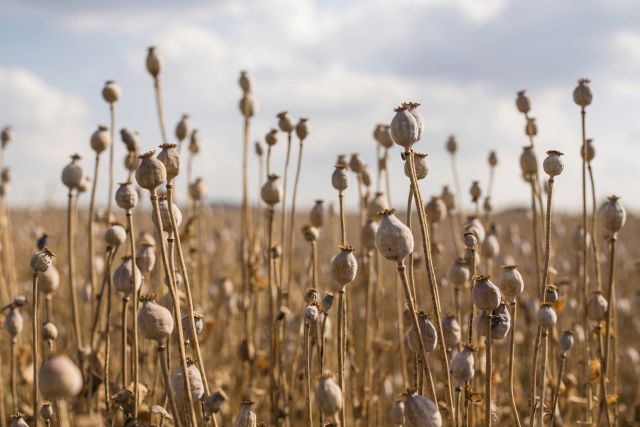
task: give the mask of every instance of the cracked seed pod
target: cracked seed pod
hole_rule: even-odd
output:
[[[18,412],[11,416],[11,422],[10,427],[29,427],[28,423],[24,420],[24,416],[22,413]]]
[[[571,237],[571,241],[574,251],[578,252],[582,251],[584,242],[584,229],[582,225],[578,225],[574,231]],[[587,232],[586,240],[587,250],[590,246],[591,242],[591,236],[589,232]]]
[[[300,117],[295,129],[296,130],[296,134],[297,136],[301,141],[307,138],[309,131],[309,129],[308,118],[304,117]]]
[[[122,91],[120,87],[116,82],[112,80],[107,80],[102,90],[102,95],[104,100],[108,103],[112,104],[118,101],[122,94]]]
[[[141,161],[136,172],[136,179],[140,187],[150,190],[154,190],[164,182],[167,178],[167,172],[163,163],[158,159],[153,156],[156,151],[152,150],[140,156]]]
[[[175,231],[172,226],[169,211],[169,207],[168,202],[166,198],[162,197],[159,202],[160,214],[162,225],[164,232],[171,234],[171,233]],[[174,203],[172,203],[172,208],[173,214],[178,232],[182,222],[182,215],[180,210],[178,206]],[[157,226],[156,215],[152,216],[153,223]]]
[[[52,401],[60,399],[71,398],[79,394],[83,386],[83,378],[80,370],[69,357],[63,354],[59,354],[48,358],[41,366],[38,379],[40,391],[44,398]]]
[[[410,112],[405,104],[394,109],[395,115],[391,122],[391,134],[395,143],[403,147],[405,151],[409,151],[413,145],[417,142],[420,132],[419,126],[414,115]]]
[[[524,114],[528,113],[530,110],[530,102],[529,98],[525,95],[525,90],[517,91],[516,106],[518,110],[518,111]]]
[[[616,233],[623,227],[626,222],[626,210],[619,201],[619,197],[614,195],[608,197],[608,199],[601,207],[599,212],[602,223],[605,229],[611,233]]]
[[[533,176],[537,174],[538,166],[537,160],[533,146],[525,146],[522,153],[520,157],[520,163],[521,169],[523,176]]]
[[[480,199],[482,192],[479,182],[480,181],[473,181],[469,191],[472,199],[474,202]]]
[[[42,325],[41,332],[41,336],[43,341],[54,341],[57,339],[58,335],[58,330],[54,323],[53,324],[50,320]]]
[[[491,259],[495,259],[499,254],[500,250],[500,246],[499,241],[497,237],[493,231],[490,231],[482,242],[480,249],[481,255],[486,258]]]
[[[553,328],[557,322],[557,315],[551,304],[543,303],[536,313],[536,317],[539,326],[545,329]]]
[[[420,335],[417,334],[414,326],[412,325],[408,328],[405,339],[411,351],[417,354],[420,352],[420,337],[422,337],[423,342],[426,352],[432,352],[436,347],[438,342],[436,329],[425,313],[421,312],[417,314],[420,331]]]
[[[445,204],[438,195],[433,195],[430,200],[425,206],[425,212],[430,223],[436,224],[446,218],[447,214],[447,208]]]
[[[140,289],[142,281],[142,275],[137,266],[135,266],[136,271],[135,283],[134,280],[134,276],[133,263],[130,256],[124,256],[120,265],[113,273],[113,285],[115,290],[123,297],[129,297]]]
[[[525,135],[531,137],[535,137],[537,134],[537,130],[536,119],[532,117],[528,117],[525,126]]]
[[[447,277],[449,281],[453,284],[453,286],[459,289],[463,288],[468,281],[471,275],[470,270],[466,261],[462,258],[458,258],[452,265],[449,270]]]
[[[342,409],[343,403],[343,392],[333,378],[333,374],[329,372],[325,372],[320,378],[316,394],[319,409],[327,416],[333,418]]]
[[[524,290],[524,282],[522,276],[517,268],[519,266],[515,265],[505,265],[501,267],[502,271],[498,281],[498,285],[503,297],[508,301],[513,302]]]
[[[280,130],[286,133],[291,133],[294,129],[294,124],[293,119],[289,116],[287,111],[283,111],[279,113],[278,113],[276,117],[278,118],[278,126]]]
[[[38,285],[40,291],[46,294],[50,294],[54,292],[58,289],[60,282],[60,274],[53,263],[45,272],[39,275],[39,281]]]
[[[458,144],[457,139],[454,135],[450,135],[447,140],[446,145],[446,150],[452,155],[456,153],[458,148]]]
[[[102,125],[98,125],[97,129],[92,134],[90,138],[90,144],[92,149],[98,154],[100,154],[111,146],[112,142],[108,127]]]
[[[49,421],[54,415],[54,411],[52,403],[48,401],[43,401],[39,412],[40,416],[44,418],[45,420]],[[49,425],[49,423],[46,424]]]
[[[18,307],[13,307],[15,308],[11,308],[5,319],[4,323],[4,327],[6,331],[10,334],[13,339],[16,339],[17,337],[22,331],[24,327],[24,322],[23,317]]]
[[[417,124],[418,128],[418,133],[417,137],[416,142],[421,139],[424,131],[424,118],[421,113],[418,109],[421,104],[416,102],[403,103],[403,104],[413,116]]]
[[[190,143],[188,148],[190,153],[194,156],[198,155],[200,152],[202,144],[201,138],[198,129],[194,129],[191,133],[190,139]]]
[[[71,155],[71,162],[66,166],[64,168],[61,176],[63,184],[69,188],[69,190],[77,189],[81,184],[84,178],[84,173],[82,168],[79,163],[79,160],[82,158],[77,154]]]
[[[187,360],[187,372],[191,395],[194,402],[199,400],[204,394],[204,386],[201,374],[197,367],[193,363],[191,360]],[[184,379],[182,367],[178,366],[174,371],[172,375],[171,386],[175,396],[177,403],[185,403],[187,397],[184,388]]]
[[[607,315],[608,306],[608,302],[605,298],[600,291],[596,290],[590,296],[587,302],[586,310],[587,312],[587,317],[591,320],[597,322],[603,321]]]
[[[444,185],[442,191],[440,198],[444,202],[448,212],[452,212],[456,209],[456,205],[455,194],[449,190],[449,186]]]
[[[389,415],[389,417],[393,425],[398,426],[404,426],[405,422],[404,408],[405,408],[404,402],[401,400],[396,400],[392,406]]]
[[[326,212],[323,200],[316,200],[314,205],[310,211],[309,216],[309,221],[312,226],[319,228],[323,226]]]
[[[415,166],[416,179],[420,180],[424,179],[428,175],[430,168],[427,158],[429,154],[425,153],[414,152]],[[411,179],[411,167],[409,161],[410,156],[405,156],[404,169],[404,175]]]
[[[136,254],[136,264],[142,273],[150,273],[153,269],[155,265],[156,259],[155,251],[154,246],[144,242],[138,250]]]
[[[349,168],[356,174],[358,174],[362,172],[365,166],[365,164],[359,156],[359,153],[352,153],[349,162]]]
[[[465,345],[460,352],[457,353],[452,359],[450,363],[450,371],[456,387],[462,387],[464,383],[471,380],[475,375],[473,348]]]
[[[493,151],[490,151],[488,158],[488,164],[491,166],[489,167],[493,167],[497,166],[498,162],[498,159],[496,151],[492,150]]]
[[[120,132],[121,138],[126,147],[128,152],[137,152],[139,147],[139,136],[138,132],[128,130],[127,128],[122,128]]]
[[[243,91],[244,92],[250,92],[252,88],[253,82],[253,81],[247,70],[242,70],[240,73],[239,82],[238,80],[239,85]]]
[[[486,236],[486,232],[484,227],[482,223],[479,219],[474,216],[469,216],[467,220],[464,225],[464,230],[472,234],[476,237],[478,243],[483,242]]]
[[[120,183],[118,189],[116,190],[115,197],[116,204],[122,209],[127,210],[133,209],[137,205],[138,199],[138,194],[130,181],[125,183]]]
[[[283,195],[283,191],[280,185],[278,175],[273,174],[268,176],[267,182],[262,186],[261,191],[261,196],[263,201],[268,205],[272,207],[277,204],[282,200]]]
[[[148,72],[155,78],[157,78],[161,71],[163,63],[162,59],[154,46],[148,47],[148,52],[146,60],[146,67]]]
[[[437,404],[429,399],[419,395],[414,391],[409,391],[405,400],[405,416],[409,427],[442,427],[442,419]]]
[[[157,159],[163,163],[165,167],[168,181],[172,180],[180,173],[181,160],[175,144],[162,144],[159,146],[161,150],[157,156]]]
[[[472,291],[472,297],[474,306],[479,310],[486,311],[495,309],[500,305],[501,293],[498,287],[489,280],[490,276],[479,275],[473,278],[475,282]]]
[[[559,295],[558,291],[558,287],[552,284],[548,284],[545,290],[545,293],[544,300],[550,304],[554,304],[558,301]]]
[[[378,214],[383,211],[389,208],[386,197],[385,197],[384,193],[380,192],[376,192],[373,199],[368,203],[367,210],[367,217],[374,220],[378,218]]]
[[[2,130],[0,134],[1,146],[3,149],[13,138],[14,133],[11,126],[5,126]]]
[[[190,320],[189,314],[184,314],[182,317],[182,325],[184,337],[184,341],[190,341],[194,339],[191,335]],[[202,333],[204,326],[204,322],[203,320],[204,316],[200,313],[194,312],[194,319],[196,330],[196,335],[198,336]]]
[[[379,225],[375,220],[371,219],[367,219],[365,223],[362,228],[361,235],[361,239],[363,247],[367,252],[371,252],[376,248],[375,241],[376,235]]]
[[[257,103],[253,95],[249,92],[245,92],[239,103],[239,107],[240,111],[246,119],[253,117],[256,112],[257,108]]]
[[[508,335],[511,324],[511,317],[505,303],[501,303],[497,308],[492,311],[491,328],[492,339],[497,340],[503,339]],[[487,317],[486,312],[481,312],[477,317],[477,329],[481,337],[482,336],[486,336],[486,327]]]
[[[203,201],[206,197],[207,193],[207,189],[206,182],[199,176],[194,182],[190,184],[189,189],[189,194],[192,199],[196,201]]]
[[[126,241],[127,236],[127,232],[122,225],[115,223],[105,230],[104,240],[106,241],[107,245],[112,247],[116,247],[120,245]]]
[[[265,135],[265,141],[268,146],[273,146],[277,143],[277,139],[278,129],[276,128],[271,128],[269,132]]]
[[[340,246],[340,252],[332,259],[331,266],[331,271],[333,279],[340,285],[344,286],[352,282],[356,278],[358,264],[353,253],[353,248],[348,246]]]
[[[566,355],[566,353],[570,351],[573,346],[575,341],[573,332],[568,330],[564,330],[558,339],[558,352],[562,355]]]
[[[346,167],[341,165],[336,165],[331,177],[332,186],[339,192],[346,190],[349,184],[349,176],[347,172]]]
[[[410,229],[395,216],[393,208],[381,212],[381,218],[380,225],[376,234],[376,246],[380,252],[386,259],[400,263],[414,250],[414,240]]]
[[[461,341],[461,327],[456,317],[456,316],[450,314],[445,317],[442,322],[443,334],[443,339],[447,348],[452,349],[458,346]]]
[[[590,80],[582,78],[578,80],[578,84],[573,93],[573,99],[576,104],[581,107],[584,108],[591,104],[593,97],[589,84],[590,84]]]
[[[175,130],[175,136],[178,141],[182,141],[186,139],[190,135],[191,131],[191,122],[189,114],[183,114],[180,120],[177,124]]]
[[[315,227],[308,224],[306,224],[301,227],[301,231],[303,235],[303,236],[307,242],[316,242],[319,236],[319,230]]]
[[[159,343],[170,336],[173,331],[174,325],[173,317],[170,311],[166,308],[156,303],[152,295],[141,298],[142,303],[137,314],[138,318],[138,327],[140,332],[145,339],[157,341]]]
[[[257,427],[257,416],[253,408],[254,402],[247,400],[242,402],[239,411],[234,420],[233,427]]]
[[[547,156],[543,162],[543,168],[545,172],[550,176],[555,176],[560,175],[564,167],[561,157],[563,154],[562,152],[554,150],[547,151]]]
[[[590,162],[594,159],[595,155],[595,148],[593,144],[593,139],[587,139],[586,150],[586,162]],[[584,152],[583,145],[580,150],[581,159],[582,158],[584,158]]]
[[[30,263],[31,269],[35,272],[46,272],[52,266],[54,254],[48,249],[44,248],[43,250],[35,252],[32,256]]]

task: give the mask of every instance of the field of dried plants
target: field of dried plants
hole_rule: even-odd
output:
[[[149,108],[156,108],[163,145],[145,153],[137,132],[117,128],[117,109],[123,90],[110,80],[101,92],[111,114],[88,139],[87,150],[62,167],[61,179],[68,191],[68,208],[11,209],[11,165],[3,165],[0,198],[0,427],[11,426],[390,426],[640,426],[638,326],[636,281],[640,276],[640,247],[634,239],[640,232],[640,223],[625,211],[620,195],[598,195],[594,145],[588,137],[590,82],[581,78],[572,94],[582,131],[570,156],[582,157],[582,205],[574,207],[578,215],[554,214],[554,183],[563,181],[563,153],[536,147],[536,124],[527,93],[518,91],[513,114],[523,117],[521,177],[530,189],[530,206],[495,212],[491,203],[495,168],[499,168],[499,152],[488,153],[486,174],[467,189],[460,188],[457,140],[452,136],[443,144],[452,162],[432,169],[452,177],[451,184],[439,190],[429,184],[430,165],[420,143],[425,124],[418,103],[408,101],[389,111],[388,124],[373,124],[372,150],[378,162],[369,167],[358,154],[337,154],[336,164],[327,164],[326,185],[335,189],[335,198],[298,207],[305,143],[313,121],[281,112],[261,142],[251,143],[263,130],[250,126],[257,111],[249,73],[241,72],[238,141],[243,144],[242,169],[238,164],[240,207],[211,204],[215,198],[192,165],[203,144],[188,115],[181,117],[173,134],[167,130],[162,97],[162,59],[157,49],[149,48],[145,64],[150,76]],[[2,129],[2,154],[20,139],[19,129]],[[97,200],[97,180],[109,182],[109,200]],[[272,169],[271,158],[276,149],[286,157],[284,170]],[[387,165],[402,161],[405,174],[393,176]],[[391,194],[391,181],[407,183],[403,194]],[[259,170],[260,183],[250,182],[248,169]]]

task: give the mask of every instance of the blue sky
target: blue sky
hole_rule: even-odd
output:
[[[371,135],[375,123],[391,121],[393,107],[404,100],[420,100],[426,121],[425,136],[417,148],[430,154],[431,172],[426,185],[426,194],[437,193],[451,178],[444,142],[450,133],[458,135],[464,191],[475,178],[487,182],[486,155],[493,148],[500,155],[494,199],[497,206],[528,202],[528,189],[519,177],[518,155],[525,142],[523,119],[514,108],[515,91],[527,88],[539,126],[538,155],[541,160],[545,149],[565,151],[565,172],[556,181],[557,205],[568,210],[580,202],[579,113],[570,96],[578,77],[591,77],[595,101],[588,111],[588,134],[595,139],[597,154],[594,164],[599,197],[616,192],[629,207],[640,208],[636,188],[640,151],[640,105],[640,10],[632,0],[509,1],[501,0],[352,1],[271,0],[257,1],[56,1],[4,0],[0,26],[0,124],[12,124],[17,138],[7,149],[6,159],[15,172],[9,199],[19,204],[42,200],[64,203],[66,194],[58,177],[70,154],[80,152],[88,172],[94,163],[88,140],[97,123],[108,123],[108,110],[99,93],[105,80],[116,79],[125,92],[117,108],[117,125],[140,131],[143,149],[160,144],[151,81],[143,66],[147,45],[156,45],[164,59],[163,78],[168,125],[172,129],[182,113],[189,113],[204,138],[204,150],[195,162],[195,174],[206,178],[212,201],[238,201],[240,188],[241,119],[236,106],[241,93],[236,81],[241,68],[253,74],[260,109],[252,128],[252,140],[262,139],[280,110],[289,110],[293,117],[310,116],[311,131],[306,147],[300,202],[309,205],[315,198],[335,199],[329,179],[336,154],[358,152],[374,167],[375,148]],[[405,198],[406,186],[397,149],[391,172],[397,201]],[[284,144],[277,143],[274,170],[283,168]],[[106,172],[100,176],[101,201],[106,199]],[[124,146],[116,140],[116,164],[120,167]],[[119,168],[115,177],[125,177]]]

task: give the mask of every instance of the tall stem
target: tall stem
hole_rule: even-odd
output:
[[[338,312],[338,343],[337,347],[338,365],[338,381],[344,397],[346,394],[344,372],[345,350],[345,329],[344,325],[345,321],[346,304],[345,299],[346,298],[344,285],[339,291]],[[339,414],[340,420],[340,426],[346,426],[346,402],[343,402],[343,404]]]
[[[122,323],[121,346],[121,374],[122,372],[121,381],[121,388],[124,389],[128,386],[128,376],[129,372],[128,367],[127,347],[128,335],[128,305],[130,298],[127,296],[122,298],[122,306],[121,319]]]
[[[111,345],[111,341],[110,337],[111,333],[111,309],[112,281],[111,268],[113,260],[116,251],[110,247],[107,248],[106,272],[107,277],[106,314],[105,338],[104,371],[104,388],[106,412],[110,414],[111,403],[110,380],[110,367]],[[111,417],[107,420],[111,423]]]
[[[536,192],[534,179],[534,175],[530,175],[531,197],[532,221],[532,225],[534,245],[534,257],[536,276],[536,287],[538,290],[539,299],[542,300],[544,293],[543,285],[541,280],[540,273],[539,251],[538,234],[538,221],[537,217],[538,213],[535,196]]]
[[[511,320],[512,324],[510,332],[509,345],[509,371],[508,375],[509,387],[510,403],[512,415],[516,427],[521,427],[521,425],[515,400],[514,381],[515,353],[515,331],[517,324],[517,296],[513,303],[513,312]]]
[[[533,427],[535,422],[535,416],[537,408],[537,380],[538,358],[538,353],[539,353],[542,330],[540,326],[538,326],[536,334],[536,340],[534,346],[531,377],[532,378],[531,383],[530,411],[529,423],[530,427]]]
[[[75,251],[75,238],[76,234],[75,227],[77,212],[76,199],[74,195],[73,190],[69,190],[68,197],[67,247],[69,268],[69,275],[68,279],[72,305],[72,314],[77,357],[80,364],[82,364],[82,338],[80,328],[80,323],[75,272],[76,274]]]
[[[171,386],[171,382],[169,374],[169,369],[165,352],[166,351],[166,347],[164,343],[158,342],[157,348],[157,352],[160,362],[163,379],[165,387],[165,392],[167,399],[169,402],[169,407],[172,414],[174,422],[178,427],[182,427],[182,421],[179,415],[177,408],[173,391]]]
[[[267,252],[267,270],[269,299],[269,317],[271,365],[269,380],[270,378],[270,399],[272,424],[276,426],[277,420],[277,406],[276,373],[276,346],[276,333],[275,300],[274,301],[275,288],[273,278],[273,255],[272,251],[273,237],[274,210],[272,205],[268,205],[266,209],[267,219],[267,241],[268,245]]]
[[[301,169],[303,150],[303,139],[300,139],[298,155],[291,204],[291,208],[289,230],[288,253],[287,278],[285,291],[288,296],[290,294],[289,290],[291,286],[292,272],[292,264],[294,244],[294,232],[295,224],[296,204],[297,194]]]
[[[543,344],[543,353],[541,370],[540,387],[540,403],[539,420],[538,422],[540,426],[543,426],[543,420],[545,412],[544,407],[544,399],[546,387],[545,378],[548,356],[548,330],[544,329],[542,332]]]
[[[344,196],[343,191],[339,191],[339,200],[340,218],[341,240],[341,244],[342,246],[346,246],[346,227],[345,223],[344,200]]]
[[[139,399],[139,343],[138,322],[137,315],[139,307],[139,302],[140,290],[134,292],[134,302],[133,307],[134,311],[133,316],[134,341],[133,356],[133,367],[134,395],[135,397],[133,411],[133,416],[134,422],[137,422]],[[132,269],[133,273],[133,282],[138,284],[138,269],[135,265],[136,256],[135,237],[133,218],[131,209],[128,209],[126,213],[127,221],[129,232],[130,251],[134,268]],[[169,209],[170,213],[173,214],[173,210]]]
[[[485,383],[485,427],[491,427],[492,423],[491,410],[491,400],[492,362],[492,333],[491,329],[492,317],[492,312],[488,310],[486,316],[486,352]]]
[[[11,358],[10,363],[10,375],[11,391],[13,407],[13,411],[14,413],[18,411],[18,404],[17,381],[17,351],[17,344],[18,336],[12,337],[10,349]]]
[[[282,246],[283,253],[285,253],[286,235],[286,229],[287,209],[286,211],[288,175],[291,151],[292,133],[288,131],[287,147],[285,159],[283,182],[282,205],[282,210],[280,236],[280,242]],[[285,261],[290,264],[291,260],[289,259],[286,260],[282,258],[279,267],[279,276],[284,279],[284,267]],[[286,284],[288,290],[288,283],[287,285]]]
[[[562,353],[560,357],[560,365],[557,382],[553,397],[553,401],[550,416],[550,426],[554,427],[554,422],[557,405],[560,391],[560,387],[562,382],[565,367],[566,363],[566,354]]]
[[[617,237],[617,233],[614,233],[612,237],[609,240],[609,253],[610,257],[609,264],[609,284],[607,298],[608,303],[607,310],[607,314],[605,324],[604,357],[602,365],[602,375],[605,380],[608,374],[609,360],[609,349],[611,338],[611,331],[612,315],[615,308],[615,253]],[[610,426],[610,422],[607,398],[606,380],[602,382],[605,386],[601,393],[600,408],[599,413],[606,410],[607,421]],[[615,359],[612,363],[616,363]]]
[[[107,213],[107,222],[109,222],[111,217],[112,212],[113,194],[113,186],[114,180],[113,176],[114,154],[114,148],[115,144],[113,143],[115,134],[115,107],[114,103],[109,103],[110,113],[110,138],[112,142],[110,146],[109,157],[109,181],[108,190]],[[92,285],[95,281],[95,277],[93,275],[91,280],[93,280]],[[97,166],[96,168],[96,174],[97,172]],[[94,183],[95,186],[95,180]]]
[[[38,405],[39,399],[39,388],[38,373],[39,363],[38,359],[39,353],[39,341],[38,332],[39,328],[38,313],[38,271],[33,271],[33,316],[32,320],[33,358],[33,406],[34,426],[38,427],[39,415]]]
[[[100,157],[97,152],[95,160],[94,174],[92,184],[89,209],[88,226],[88,248],[89,252],[88,256],[89,272],[92,295],[96,294],[97,281],[95,269],[95,244],[94,227],[95,223],[94,219],[95,213],[95,200],[98,177],[99,177],[99,163]],[[112,143],[110,147],[114,147]],[[112,199],[109,196],[109,201]]]
[[[307,427],[313,427],[312,415],[311,394],[311,369],[310,336],[309,332],[310,328],[308,321],[305,321],[304,338],[305,364],[305,376],[306,398],[306,407]]]

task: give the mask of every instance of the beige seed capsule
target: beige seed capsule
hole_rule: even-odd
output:
[[[71,162],[63,169],[61,178],[64,185],[68,187],[70,191],[71,190],[76,189],[80,186],[82,182],[84,177],[84,173],[82,168],[79,163],[79,160],[82,158],[77,154],[71,155]]]
[[[500,246],[499,241],[494,231],[490,231],[482,242],[480,249],[481,256],[490,259],[495,259],[499,254],[500,250]]]
[[[419,126],[414,115],[410,112],[405,104],[404,104],[394,109],[395,115],[391,122],[391,134],[395,143],[403,147],[405,151],[409,151],[413,144],[417,143],[420,131]]]
[[[508,301],[514,301],[524,290],[524,282],[522,276],[518,270],[517,265],[505,265],[501,267],[502,271],[498,281],[498,285],[503,297]]]
[[[152,150],[140,156],[141,161],[136,173],[136,180],[141,187],[150,190],[154,190],[164,182],[167,178],[166,168],[162,162],[153,156],[155,152]]]
[[[599,212],[602,223],[605,229],[611,233],[616,233],[623,227],[626,222],[626,211],[620,202],[618,196],[613,195],[608,197],[607,201],[602,206]]]
[[[163,195],[160,199],[159,204],[160,216],[164,232],[168,233],[172,233],[174,231],[173,229],[169,212],[169,205],[167,200]],[[174,203],[172,203],[172,211],[176,224],[178,230],[182,222],[182,214],[178,206]],[[157,221],[155,214],[152,218],[154,225],[158,226]]]
[[[349,246],[340,246],[340,252],[332,259],[331,266],[331,271],[333,279],[340,285],[344,286],[352,282],[356,278],[358,264],[353,253],[353,248]]]
[[[606,318],[607,314],[608,307],[608,303],[606,299],[599,290],[595,290],[597,291],[593,291],[587,301],[587,305],[586,309],[588,318],[593,321],[598,322],[602,321]]]
[[[108,127],[102,125],[98,125],[97,129],[92,134],[90,138],[90,143],[91,147],[98,155],[110,147],[112,142]]]
[[[590,84],[590,80],[584,78],[579,80],[578,79],[578,84],[573,93],[573,99],[576,104],[581,107],[584,108],[591,104],[593,97],[589,84]]]
[[[277,139],[278,129],[274,128],[271,128],[269,132],[265,135],[265,141],[268,146],[273,146],[277,143]]]
[[[362,160],[359,155],[359,153],[352,153],[349,162],[349,167],[354,173],[358,174],[362,172],[365,166],[364,162]]]
[[[442,192],[440,197],[443,202],[444,202],[448,212],[453,212],[456,208],[456,202],[455,193],[451,192],[449,188],[447,185],[443,186]]]
[[[223,390],[219,390],[214,392],[210,395],[203,398],[202,402],[204,411],[208,416],[212,416],[214,414],[219,413],[222,408],[222,405],[230,399]]]
[[[41,292],[48,294],[55,292],[58,288],[60,283],[60,274],[53,263],[47,270],[39,275],[39,280],[38,287]]]
[[[52,265],[54,255],[49,249],[45,248],[42,250],[34,253],[31,258],[30,265],[32,270],[39,273],[46,272]]]
[[[309,221],[312,226],[319,228],[323,226],[326,213],[326,211],[323,200],[316,200],[314,205],[310,211],[309,216]]]
[[[483,205],[483,209],[487,214],[492,212],[493,210],[493,206],[491,202],[491,198],[488,196],[484,198]]]
[[[41,329],[41,336],[44,341],[54,341],[57,339],[58,335],[58,330],[54,323],[51,322],[51,321],[47,321],[49,322],[44,323]]]
[[[42,416],[45,420],[49,421],[54,415],[54,411],[52,403],[48,401],[43,401],[39,412],[41,417]]]
[[[5,126],[2,130],[0,134],[1,147],[4,148],[13,138],[14,133],[12,127],[10,126]]]
[[[456,317],[456,316],[450,314],[445,317],[442,322],[443,334],[443,339],[447,348],[452,349],[458,346],[461,341],[461,327]]]
[[[381,127],[379,135],[380,139],[378,141],[383,147],[387,149],[391,148],[394,144],[393,138],[391,132],[391,126],[389,125],[380,125]]]
[[[372,252],[376,248],[375,241],[376,235],[379,225],[374,219],[368,218],[362,228],[361,235],[361,239],[363,247],[368,253]]]
[[[498,159],[496,151],[492,150],[493,151],[490,151],[488,158],[488,164],[491,166],[489,167],[493,167],[497,166],[498,162]]]
[[[11,422],[10,427],[29,427],[28,423],[24,420],[24,416],[22,413],[18,412],[11,416]]]
[[[324,414],[329,417],[334,418],[338,412],[342,409],[343,403],[343,393],[339,386],[335,381],[331,372],[325,372],[320,378],[316,394],[318,402],[318,406],[322,412]]]
[[[473,278],[475,282],[472,291],[472,297],[474,306],[479,310],[486,311],[493,310],[499,306],[501,298],[501,294],[499,288],[489,280],[490,276],[482,275],[478,275]]]
[[[104,239],[108,246],[112,247],[116,247],[122,244],[126,241],[127,236],[127,232],[123,226],[114,222],[105,232]]]
[[[301,231],[306,242],[316,242],[319,236],[319,230],[315,227],[309,224],[306,224],[301,227]]]
[[[558,339],[558,352],[562,355],[566,355],[567,352],[571,350],[575,342],[574,333],[567,330],[562,332],[562,333]]]
[[[113,285],[115,290],[123,297],[128,297],[139,290],[142,282],[142,275],[137,266],[135,266],[136,272],[135,282],[134,277],[133,263],[130,256],[124,256],[120,265],[113,273]]]
[[[446,150],[452,155],[456,153],[458,148],[458,144],[457,139],[454,135],[450,135],[447,140],[446,145]]]
[[[433,195],[429,201],[425,206],[425,212],[429,221],[434,224],[438,223],[445,219],[447,215],[447,208],[445,204],[438,195]]]
[[[480,199],[482,192],[479,182],[480,181],[473,181],[469,191],[473,202],[475,202]]]
[[[555,304],[558,301],[559,297],[558,287],[557,286],[552,284],[548,284],[545,289],[544,301],[545,301],[551,304]]]
[[[277,114],[278,121],[278,125],[281,131],[288,133],[291,133],[294,129],[294,124],[293,119],[289,116],[287,111],[283,111]]]
[[[254,144],[254,149],[255,153],[258,157],[262,157],[264,153],[264,150],[260,141],[256,141]]]
[[[525,146],[522,153],[520,157],[520,163],[521,169],[523,176],[532,176],[537,174],[538,166],[537,159],[534,151],[532,146]]]
[[[462,258],[458,258],[452,265],[449,270],[447,277],[449,281],[453,284],[453,286],[459,289],[463,288],[468,281],[471,275],[469,267],[465,260]]]
[[[155,78],[160,74],[162,67],[163,62],[155,47],[151,46],[152,47],[148,47],[148,53],[146,59],[146,67],[148,72]]]
[[[442,419],[437,404],[429,399],[419,395],[414,391],[409,391],[405,400],[405,416],[409,426],[414,427],[442,427]]]
[[[186,139],[191,133],[191,120],[189,114],[183,114],[180,120],[177,124],[175,130],[175,136],[178,141],[182,141]]]
[[[136,264],[142,272],[146,274],[151,272],[155,265],[156,257],[154,247],[154,245],[152,245],[147,242],[142,243],[136,254]]]
[[[377,219],[379,213],[389,208],[386,197],[385,197],[384,193],[380,192],[376,192],[373,198],[369,202],[367,208],[367,218],[372,219]]]
[[[135,171],[138,167],[140,163],[140,159],[137,152],[135,151],[128,151],[125,155],[123,164],[124,164],[125,169],[126,169],[131,172]]]
[[[280,185],[279,180],[279,176],[274,174],[268,175],[267,182],[261,187],[261,195],[263,202],[272,207],[277,204],[282,200],[283,195],[283,191]]]
[[[304,117],[301,117],[298,122],[296,126],[296,134],[299,139],[302,140],[306,139],[308,135],[309,131],[309,129],[308,118]]]
[[[14,340],[21,333],[24,327],[24,322],[23,317],[18,307],[12,307],[6,317],[4,323],[4,328]]]
[[[174,327],[174,321],[171,312],[166,308],[156,303],[153,298],[153,295],[141,297],[142,303],[137,314],[138,318],[138,327],[140,332],[144,338],[157,341],[159,343],[170,336]]]
[[[248,72],[249,71],[243,70],[240,73],[239,82],[238,80],[239,85],[243,91],[244,92],[250,92],[252,88],[253,82],[251,77]]]
[[[546,303],[541,305],[536,314],[536,318],[538,322],[538,325],[544,329],[548,329],[554,327],[557,322],[557,315],[551,304]]]
[[[511,317],[505,303],[501,303],[497,308],[492,311],[491,320],[491,329],[492,339],[499,340],[504,339],[508,334],[511,324]],[[482,311],[477,317],[477,329],[481,337],[482,336],[486,336],[487,312]]]
[[[382,255],[387,259],[400,263],[414,250],[414,240],[410,229],[395,216],[393,208],[381,212],[380,225],[376,234],[376,246]]]
[[[346,167],[341,165],[336,165],[332,174],[331,179],[332,185],[338,192],[346,190],[349,184],[349,176],[347,172]]]
[[[122,209],[127,210],[133,209],[137,205],[138,199],[138,194],[133,186],[131,182],[119,183],[119,188],[116,190],[115,197],[116,204]]]
[[[187,373],[190,390],[193,401],[199,401],[204,394],[204,385],[200,372],[191,360],[187,360]],[[172,375],[171,385],[177,402],[184,404],[187,398],[184,387],[184,378],[182,366],[178,366],[174,371]]]
[[[137,152],[139,147],[139,134],[135,131],[131,131],[126,128],[122,128],[120,132],[121,138],[126,147],[128,151],[133,152]]]
[[[319,312],[319,311],[316,305],[308,305],[304,308],[303,313],[303,317],[308,324],[314,323],[318,320]]]
[[[473,234],[476,238],[478,243],[480,243],[484,241],[486,233],[485,229],[482,223],[477,217],[473,216],[469,216],[467,220],[464,225],[464,230],[469,233]]]
[[[563,153],[559,151],[555,150],[547,150],[547,156],[543,162],[543,169],[549,176],[553,177],[561,174],[562,170],[564,169],[564,165],[561,159]]]
[[[417,334],[414,326],[412,324],[408,329],[406,335],[406,341],[410,350],[415,354],[419,354],[420,350],[420,337],[421,335],[424,346],[426,352],[432,352],[436,347],[438,342],[436,329],[425,313],[421,312],[417,314],[420,331],[420,335]]]
[[[239,107],[240,111],[246,119],[253,117],[256,112],[257,108],[257,103],[253,95],[249,92],[245,92],[242,97],[239,103]]]
[[[254,402],[247,400],[242,402],[239,411],[234,420],[233,427],[257,427],[257,416],[253,408]]]
[[[198,129],[195,129],[191,132],[189,148],[189,152],[193,155],[198,155],[201,149],[202,143],[200,135]]]
[[[63,354],[59,354],[51,357],[44,362],[40,369],[38,380],[41,393],[43,397],[52,401],[60,399],[71,398],[79,394],[82,389],[83,383],[83,378],[80,370],[69,357]]]
[[[475,375],[473,348],[465,345],[460,352],[457,353],[452,359],[450,365],[450,370],[456,387],[462,387],[464,383],[471,380]]]
[[[595,148],[593,144],[593,139],[587,139],[586,150],[586,162],[590,162],[594,159],[595,155]],[[580,152],[581,158],[584,158],[584,151],[583,147],[581,147]]]
[[[161,161],[165,167],[168,181],[172,180],[180,173],[181,160],[175,144],[163,144],[159,146],[161,150],[156,158]]]
[[[102,90],[102,96],[106,102],[112,104],[118,101],[122,95],[122,91],[120,87],[116,82],[112,80],[107,80]]]
[[[516,105],[518,111],[524,114],[528,113],[530,110],[530,102],[529,98],[525,95],[525,90],[521,90],[517,92]]]
[[[416,142],[421,139],[424,131],[424,118],[418,108],[419,108],[421,104],[416,102],[403,103],[403,104],[413,116],[417,124],[418,128],[418,133]]]
[[[536,119],[532,117],[528,117],[525,126],[525,135],[531,137],[535,137],[537,134],[537,128]]]
[[[424,179],[428,175],[430,168],[427,158],[428,154],[424,153],[414,152],[415,166],[416,179],[420,180]],[[410,156],[405,156],[404,168],[404,172],[405,176],[411,178],[411,167],[409,162]]]
[[[207,193],[207,189],[206,182],[199,176],[194,182],[190,184],[189,189],[189,193],[191,198],[196,201],[203,201],[206,197]]]

